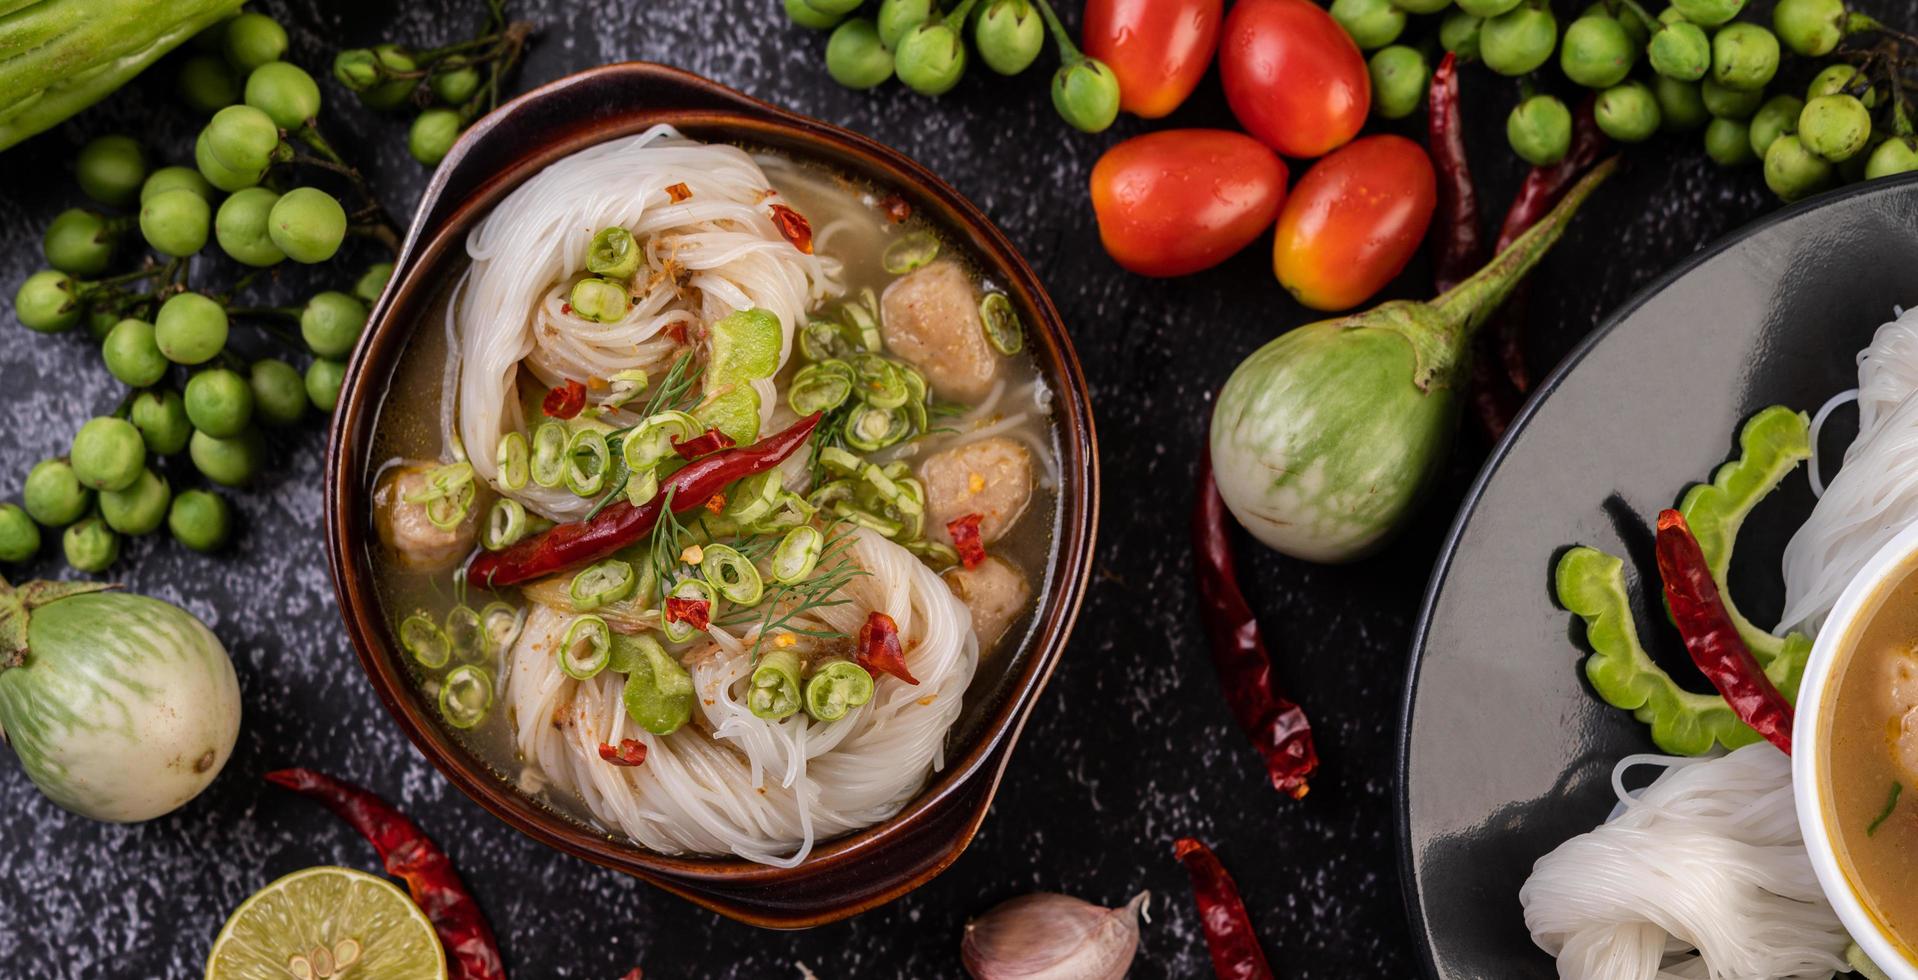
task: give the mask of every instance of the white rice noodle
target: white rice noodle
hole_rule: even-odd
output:
[[[847,555],[871,574],[855,578],[841,593],[850,603],[818,609],[814,624],[854,635],[871,611],[884,611],[896,621],[916,686],[881,675],[873,699],[834,724],[812,722],[802,713],[777,722],[754,717],[744,705],[753,636],[711,629],[712,644],[689,659],[698,698],[692,722],[668,736],[655,736],[632,723],[623,711],[620,676],[607,672],[588,682],[574,681],[558,668],[554,650],[571,619],[548,608],[536,606],[509,658],[506,695],[520,755],[559,794],[577,795],[591,815],[648,848],[665,853],[726,853],[787,868],[805,859],[817,841],[872,825],[896,813],[921,789],[929,773],[941,767],[943,739],[957,717],[979,655],[968,612],[937,575],[901,547],[875,534],[859,532]],[[638,767],[618,767],[599,758],[597,747],[635,738],[648,745],[646,761]]]
[[[1622,808],[1609,822],[1564,843],[1536,863],[1519,896],[1533,942],[1556,958],[1563,980],[1665,980],[1679,978],[1810,980],[1847,969],[1843,956],[1850,939],[1821,892],[1799,831],[1793,800],[1790,759],[1767,743],[1757,743],[1714,758],[1627,757],[1614,769],[1612,783]],[[1660,765],[1666,770],[1635,798],[1623,789],[1623,772],[1638,765]]]
[[[543,385],[607,378],[620,370],[643,369],[656,381],[682,350],[668,333],[676,323],[697,328],[743,308],[765,308],[778,316],[785,331],[782,364],[807,310],[843,292],[837,260],[802,253],[786,240],[770,218],[770,204],[780,200],[761,169],[741,148],[687,140],[670,127],[657,126],[641,134],[604,143],[555,162],[512,192],[469,235],[466,248],[473,262],[450,307],[448,328],[459,363],[457,407],[442,418],[449,444],[467,446],[478,475],[494,483],[496,447],[502,434],[523,428],[519,383],[522,366]],[[564,305],[572,283],[583,271],[587,248],[599,229],[623,226],[640,242],[646,261],[634,281],[644,284],[637,303],[616,323],[600,323],[574,315]],[[578,519],[593,505],[565,491],[531,485],[509,494],[551,520]],[[683,184],[691,195],[676,204],[668,188]],[[777,398],[762,397],[767,414]]]
[[[1858,358],[1858,391],[1859,433],[1845,453],[1842,466],[1835,475],[1819,473],[1829,479],[1812,513],[1789,542],[1782,558],[1787,597],[1777,632],[1793,629],[1816,630],[1859,569],[1883,544],[1918,517],[1918,397],[1918,310],[1912,310],[1881,326]]]

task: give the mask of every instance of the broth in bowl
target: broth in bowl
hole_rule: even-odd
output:
[[[507,196],[468,236],[468,268],[447,286],[437,319],[408,342],[373,430],[374,571],[385,615],[416,683],[464,745],[504,779],[568,816],[663,854],[730,855],[790,867],[822,841],[883,821],[915,797],[1019,655],[1051,576],[1060,456],[1049,401],[1010,303],[969,256],[875,187],[776,153],[693,141],[659,127],[560,159]]]

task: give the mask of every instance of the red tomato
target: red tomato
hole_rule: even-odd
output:
[[[1233,113],[1248,132],[1286,156],[1318,157],[1350,141],[1365,122],[1371,99],[1370,79],[1364,58],[1354,42],[1326,11],[1308,0],[1239,0],[1226,18],[1220,52],[1221,78]]]
[[[1160,118],[1174,110],[1193,92],[1216,51],[1223,0],[1088,0],[1083,13],[1083,49],[1109,66],[1119,80],[1122,109],[1144,118]]]
[[[1316,310],[1333,311],[1355,307],[1375,294],[1404,268],[1424,238],[1436,204],[1436,175],[1424,148],[1411,140],[1393,135],[1374,135],[1353,142],[1314,164],[1297,184],[1280,215],[1274,245],[1274,269],[1279,282],[1303,304]]]
[[[1153,132],[1112,146],[1094,166],[1091,177],[1092,202],[1105,249],[1122,267],[1139,274],[1159,277],[1182,275],[1211,267],[1241,250],[1270,226],[1284,199],[1287,171],[1279,157],[1257,140],[1232,131],[1195,129]]]

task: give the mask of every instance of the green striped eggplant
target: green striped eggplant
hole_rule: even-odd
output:
[[[53,802],[80,815],[109,822],[143,821],[171,812],[201,793],[227,762],[237,737],[241,711],[236,675],[223,645],[196,617],[164,601],[115,591],[100,583],[30,582],[16,589],[0,578],[0,735],[10,743],[28,776]]]

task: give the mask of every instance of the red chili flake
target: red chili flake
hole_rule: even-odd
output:
[[[642,971],[640,967],[635,967],[627,973],[622,976],[620,980],[642,980]]]
[[[711,603],[705,600],[674,597],[669,596],[664,603],[664,620],[668,623],[685,622],[702,631],[709,627]]]
[[[887,614],[875,611],[871,613],[859,633],[855,661],[870,673],[887,673],[915,686],[919,683],[911,674],[904,659],[896,622]]]
[[[666,333],[676,344],[682,346],[686,345],[688,340],[686,323],[682,322],[676,322],[667,328]]]
[[[717,516],[723,513],[727,503],[727,500],[724,494],[715,494],[708,499],[704,505],[707,511]]]
[[[568,379],[563,384],[548,391],[542,402],[542,409],[547,416],[558,419],[570,419],[575,417],[584,409],[586,394],[586,386],[578,380]]]
[[[672,443],[674,451],[684,459],[691,460],[725,449],[733,448],[737,442],[717,428],[708,428],[704,434],[683,440],[676,440]]]
[[[984,516],[977,513],[969,513],[947,523],[946,528],[964,567],[973,568],[985,560],[986,554],[979,530]]]
[[[776,203],[770,206],[771,217],[783,236],[796,248],[804,254],[812,254],[813,250],[811,226],[805,217],[793,209],[783,204]]]
[[[635,767],[644,763],[647,755],[647,746],[637,739],[622,739],[617,747],[602,742],[598,746],[598,753],[602,759],[616,766]]]
[[[913,211],[912,206],[900,195],[894,192],[881,200],[878,206],[890,222],[896,224],[906,221],[911,215]]]
[[[1216,976],[1222,980],[1272,980],[1274,975],[1253,931],[1249,916],[1233,880],[1210,849],[1196,839],[1180,838],[1175,843],[1175,856],[1185,865],[1190,878]]]
[[[571,314],[573,309],[569,302],[563,302],[562,305],[561,310],[563,314]]]
[[[672,202],[676,204],[688,200],[692,195],[692,191],[683,181],[666,187],[665,190]]]

